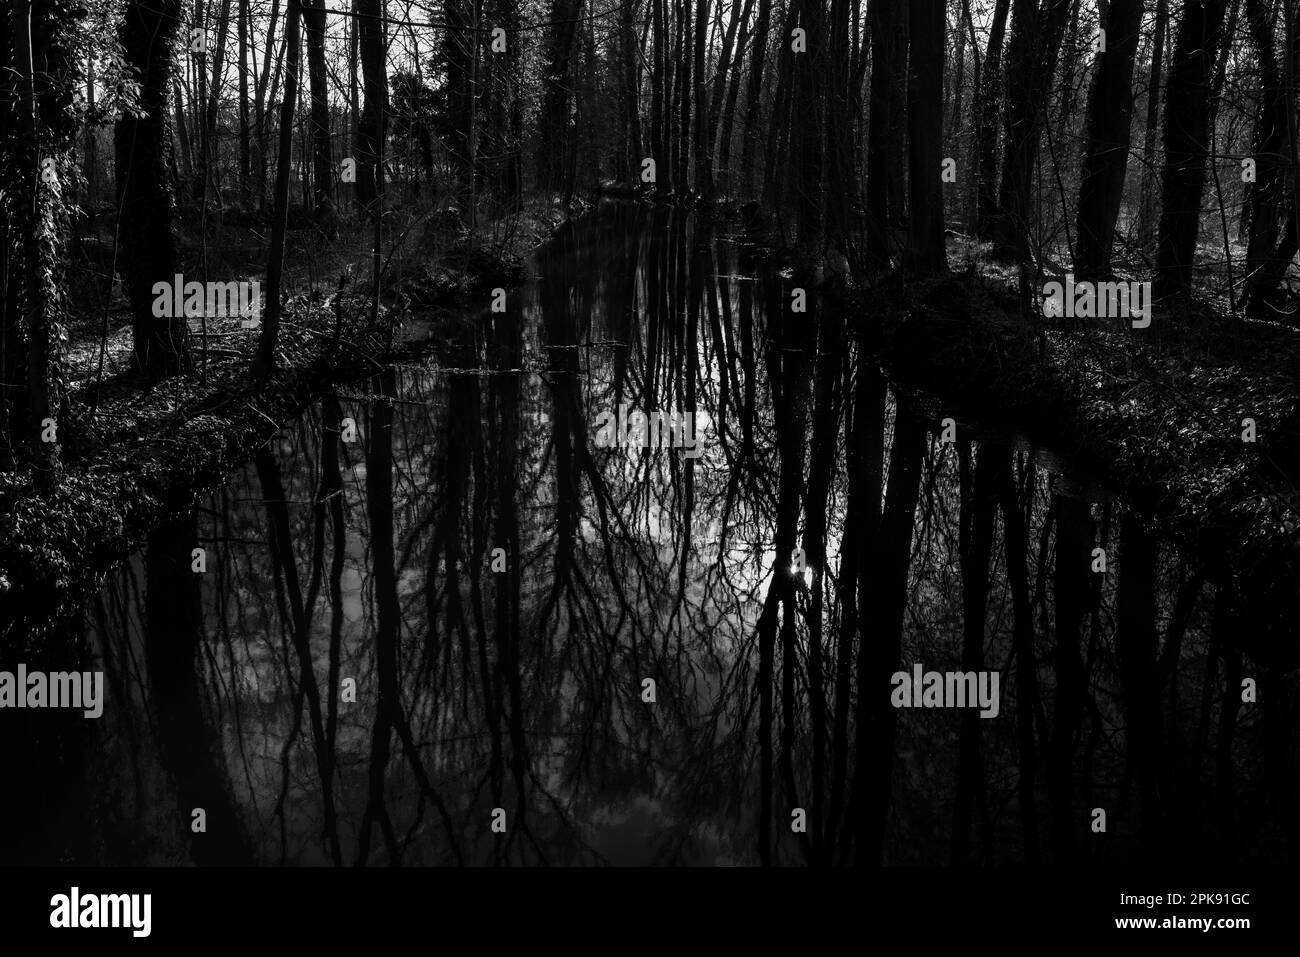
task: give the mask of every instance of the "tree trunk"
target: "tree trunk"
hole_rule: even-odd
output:
[[[1264,0],[1246,0],[1246,12],[1252,38],[1257,49],[1262,89],[1262,100],[1256,122],[1253,156],[1256,164],[1256,180],[1249,188],[1248,201],[1249,231],[1245,296],[1248,315],[1259,318],[1268,315],[1271,301],[1278,288],[1268,270],[1278,239],[1278,216],[1283,207],[1284,194],[1281,175],[1287,142],[1286,96],[1275,48],[1273,17]]]
[[[683,195],[690,188],[690,173],[691,81],[692,69],[691,62],[693,49],[689,0],[676,0],[677,19],[675,41],[673,99],[673,117],[672,130],[675,137],[672,159],[674,180]]]
[[[87,120],[85,132],[85,152],[83,168],[87,192],[87,206],[93,207],[97,204],[99,189],[99,178],[98,169],[99,165],[97,127],[93,120]],[[95,73],[93,54],[86,57],[86,98],[88,114],[93,117],[96,111]]]
[[[714,186],[713,153],[713,131],[706,93],[705,73],[707,28],[710,8],[709,0],[697,0],[695,16],[695,47],[693,57],[695,63],[694,90],[695,129],[694,133],[695,187],[701,200],[708,202],[712,200]],[[719,91],[723,86],[726,61],[725,50],[714,79]]]
[[[1051,825],[1054,862],[1057,866],[1070,865],[1077,855],[1079,826],[1075,816],[1073,796],[1073,755],[1087,688],[1080,648],[1090,599],[1090,555],[1094,533],[1089,504],[1082,499],[1054,494],[1051,506],[1056,530],[1056,555],[1054,575],[1056,697],[1046,769],[1051,815]]]
[[[732,181],[729,167],[735,115],[739,96],[739,88],[748,27],[755,0],[744,0],[743,12],[737,2],[733,3],[733,14],[725,39],[710,111],[710,130],[721,128],[718,138],[718,159],[716,171],[722,191],[727,192]],[[724,91],[726,108],[723,113]],[[740,33],[736,37],[737,26]]]
[[[1168,75],[1163,132],[1165,162],[1162,180],[1162,207],[1158,237],[1157,272],[1153,292],[1157,298],[1189,292],[1198,234],[1207,156],[1210,79],[1223,38],[1223,22],[1228,0],[1188,0],[1184,4]]]
[[[472,51],[477,37],[470,29],[470,13],[467,8],[468,0],[448,0],[443,5],[446,27],[444,34],[443,58],[446,70],[447,118],[450,160],[461,192],[467,197],[470,189],[473,174],[470,158],[471,95]]]
[[[251,151],[249,113],[248,54],[249,0],[239,0],[238,11],[238,45],[239,149],[240,191],[241,201],[247,209],[251,202]]]
[[[635,3],[630,1],[623,6],[620,18],[621,64],[621,82],[620,93],[624,132],[623,168],[619,176],[634,184],[639,181],[640,166],[644,147],[639,106],[641,84],[639,63],[640,49],[635,20]]]
[[[1028,529],[1016,479],[1015,452],[1005,445],[997,448],[996,482],[998,487],[1004,526],[1004,547],[1008,584],[1012,599],[1012,645],[1015,661],[1016,728],[1018,759],[1017,801],[1027,864],[1032,867],[1040,863],[1039,854],[1036,797],[1037,759],[1033,722],[1038,700],[1038,682],[1033,621],[1028,579]],[[1032,490],[1033,481],[1027,483]]]
[[[70,173],[70,150],[75,130],[60,113],[71,113],[73,65],[68,47],[67,14],[46,0],[19,0],[1,16],[9,18],[12,58],[7,45],[0,49],[0,64],[14,80],[11,89],[18,102],[5,110],[15,122],[3,149],[12,165],[6,186],[13,186],[13,196],[3,198],[2,236],[8,256],[17,251],[16,269],[0,278],[0,292],[5,310],[21,304],[22,332],[26,339],[25,368],[28,394],[13,412],[27,412],[26,434],[34,486],[41,491],[51,489],[59,475],[59,441],[46,441],[47,419],[68,430],[58,342],[62,309],[62,264],[59,252],[60,235],[67,226],[59,215],[62,203],[57,188],[46,182],[46,171]],[[6,351],[19,343],[6,332]]]
[[[279,20],[280,0],[272,0],[272,4],[265,45],[262,68],[257,77],[254,93],[254,116],[257,144],[257,152],[255,174],[258,208],[265,210],[266,195],[265,182],[267,159],[266,155],[267,121],[268,111],[267,90],[271,72],[276,32]],[[250,11],[250,28],[252,23]]]
[[[289,174],[292,161],[292,142],[293,120],[298,94],[301,0],[288,0],[286,15],[286,82],[279,129],[279,148],[273,210],[272,230],[267,267],[267,283],[258,351],[254,363],[254,376],[265,379],[275,368],[275,356],[281,312],[281,280],[285,248],[289,192]]]
[[[919,274],[943,273],[947,271],[944,206],[941,165],[943,157],[943,78],[945,45],[946,7],[944,0],[909,0],[909,23],[908,139],[910,195],[908,269]]]
[[[1113,0],[1105,26],[1106,49],[1098,55],[1098,69],[1089,104],[1088,141],[1083,167],[1078,206],[1078,232],[1075,265],[1076,274],[1085,280],[1108,275],[1113,236],[1122,198],[1130,143],[1133,106],[1132,77],[1144,5],[1143,0]]]
[[[861,603],[865,622],[871,623],[859,652],[858,715],[859,739],[854,781],[855,807],[853,811],[858,823],[855,863],[876,865],[882,863],[891,800],[897,711],[890,703],[893,674],[899,670],[908,590],[910,559],[926,437],[924,425],[905,401],[899,400],[888,467],[888,479],[880,523],[873,538],[877,544],[868,559],[870,590]]]
[[[997,208],[997,151],[999,122],[1003,97],[1003,74],[1002,55],[1010,0],[996,0],[982,73],[979,94],[977,139],[977,203],[974,231],[977,236],[982,236],[995,219]]]
[[[994,232],[994,253],[999,259],[1024,261],[1030,253],[1029,231],[1033,183],[1050,84],[1058,52],[1070,10],[1069,0],[1045,0],[1041,11],[1036,0],[1014,0],[1012,10],[1012,28],[1006,64],[1006,114],[1004,120],[1004,154],[997,222]]]
[[[973,473],[970,461],[971,442],[964,438],[958,446],[960,475],[959,556],[961,567],[963,617],[962,671],[977,672],[984,669],[984,642],[997,494],[993,481],[996,474],[994,457],[1000,453],[995,447],[981,446]],[[983,805],[983,765],[980,744],[980,716],[976,710],[968,709],[961,715],[959,735],[951,853],[952,864],[958,866],[972,863],[971,831],[977,805]]]
[[[850,0],[832,0],[829,30],[829,95],[825,106],[828,183],[827,222],[829,242],[846,254],[860,224],[860,218],[855,149],[860,123],[860,100],[853,92],[850,9]]]
[[[539,120],[539,187],[548,195],[562,188],[567,192],[566,173],[571,167],[575,133],[571,118],[571,91],[574,84],[572,65],[577,29],[577,20],[581,14],[583,0],[554,0],[550,18],[552,22],[542,73],[542,102]]]
[[[324,45],[326,22],[324,0],[304,0],[303,13],[306,37],[308,70],[311,99],[310,115],[313,149],[313,198],[318,214],[326,214],[333,209],[333,180],[326,64]]]
[[[200,197],[205,196],[211,174],[211,167],[216,158],[217,128],[226,49],[229,33],[231,0],[222,0],[218,21],[215,50],[213,56],[210,84],[203,108],[203,142],[197,186]],[[204,61],[201,57],[196,65],[202,75]]]
[[[358,199],[363,210],[376,218],[381,214],[378,208],[379,182],[382,171],[378,168],[383,140],[386,134],[388,110],[386,64],[386,40],[383,24],[383,0],[356,0],[358,19],[358,43],[361,65],[364,72],[364,107],[358,122],[356,183]]]
[[[758,125],[762,107],[761,100],[763,72],[769,37],[772,0],[758,0],[758,16],[755,28],[746,98],[746,108],[740,168],[744,177],[745,193],[752,196],[754,189],[754,175],[758,137]]]
[[[901,42],[898,20],[903,18],[903,4],[898,0],[871,0],[868,14],[872,53],[866,158],[866,184],[865,191],[868,262],[875,268],[885,268],[890,262],[891,193],[894,177],[890,170],[892,153],[890,129],[893,99],[899,96],[894,81],[900,63],[906,63],[907,49]]]
[[[134,367],[148,379],[158,379],[189,368],[186,317],[156,318],[153,313],[154,283],[173,283],[178,269],[172,232],[173,196],[168,170],[167,98],[175,39],[181,14],[181,0],[130,0],[118,35],[128,63],[140,72],[140,115],[123,114],[115,126],[115,156],[120,214],[119,231],[124,270],[124,283],[131,305]]]
[[[1147,96],[1147,110],[1143,144],[1143,164],[1137,228],[1137,242],[1142,251],[1151,251],[1154,247],[1157,216],[1156,199],[1159,190],[1155,154],[1159,121],[1160,90],[1163,78],[1163,56],[1168,25],[1169,0],[1157,0],[1151,65]]]
[[[1161,698],[1156,666],[1158,640],[1156,630],[1156,585],[1158,550],[1150,526],[1150,514],[1137,504],[1122,520],[1121,529],[1116,637],[1126,729],[1125,740],[1127,763],[1138,781],[1139,825],[1143,857],[1151,863],[1165,858],[1165,817],[1159,787],[1159,764],[1165,759],[1161,749],[1159,702]]]
[[[827,55],[826,26],[821,0],[800,0],[802,22],[806,31],[807,51],[795,55],[794,77],[797,87],[799,153],[796,161],[796,195],[799,241],[807,249],[812,250],[819,244],[823,231],[823,142],[825,126],[826,76],[832,65]]]

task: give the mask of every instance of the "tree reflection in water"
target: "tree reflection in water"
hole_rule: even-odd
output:
[[[1143,495],[1109,497],[1008,433],[959,431],[957,442],[941,443],[937,405],[893,391],[853,335],[855,317],[791,310],[791,290],[813,279],[758,269],[740,248],[681,211],[615,206],[567,226],[536,254],[535,282],[510,294],[505,314],[483,313],[428,364],[395,368],[320,400],[294,425],[287,449],[264,452],[198,511],[165,524],[70,629],[89,636],[109,675],[111,707],[95,732],[103,796],[83,808],[88,834],[72,854],[90,860],[369,864],[1051,863],[1211,860],[1278,861],[1295,851],[1295,681],[1265,649],[1240,647],[1242,607],[1232,591],[1157,538]],[[890,675],[918,663],[937,670],[999,670],[1004,693],[999,714],[890,707]],[[708,416],[698,461],[674,449],[598,448],[593,435],[599,413],[625,403],[638,410],[695,410]],[[1242,676],[1259,678],[1261,704],[1236,707]],[[1107,575],[1088,570],[1094,546],[1111,556]],[[208,552],[206,574],[188,570],[194,546]],[[207,833],[191,832],[191,808],[206,808]],[[1091,832],[1092,808],[1107,809],[1106,834]],[[792,809],[806,810],[807,833],[791,832]],[[357,442],[342,441],[343,419],[356,420]],[[642,701],[643,679],[655,680],[656,701]],[[490,829],[495,808],[505,811],[505,832]]]

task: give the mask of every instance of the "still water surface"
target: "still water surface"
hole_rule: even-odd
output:
[[[167,523],[119,570],[69,630],[107,675],[108,706],[99,722],[47,721],[24,757],[42,766],[24,794],[46,817],[10,847],[20,860],[119,863],[418,864],[1097,863],[1171,859],[1279,861],[1295,843],[1294,678],[1256,667],[1233,640],[1233,603],[1153,534],[1141,507],[1104,491],[1007,431],[961,429],[944,443],[939,404],[893,390],[851,336],[858,318],[790,310],[798,278],[759,266],[726,237],[679,211],[607,207],[567,226],[536,254],[531,282],[507,296],[507,312],[469,315],[428,361],[389,369],[323,398],[196,511]],[[998,671],[1002,700],[993,719],[972,710],[891,708],[892,673],[924,669]],[[599,421],[619,409],[697,412],[700,450],[610,448],[596,441]],[[1244,673],[1272,690],[1273,706],[1235,705]],[[1106,833],[1094,832],[1094,807],[1107,811]],[[207,831],[193,832],[194,808],[203,808]],[[194,548],[204,549],[206,570],[192,572]]]

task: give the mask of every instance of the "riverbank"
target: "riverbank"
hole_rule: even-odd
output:
[[[206,338],[193,336],[195,372],[149,387],[127,369],[130,330],[121,330],[108,344],[116,371],[102,380],[95,372],[94,349],[84,346],[70,367],[69,420],[60,424],[61,470],[53,490],[36,493],[26,472],[0,472],[0,635],[0,644],[15,654],[45,641],[61,619],[77,610],[115,564],[140,545],[165,518],[192,508],[197,498],[216,487],[319,394],[336,384],[361,378],[390,363],[418,358],[442,344],[495,285],[516,285],[524,276],[517,258],[474,253],[394,275],[389,292],[381,291],[377,326],[371,320],[371,289],[342,285],[328,296],[316,291],[284,302],[277,371],[262,383],[252,380],[250,370],[259,332],[240,330],[237,318],[207,320]],[[415,281],[435,290],[414,306],[409,289]]]
[[[1288,668],[1300,663],[1295,622],[1300,610],[1300,504],[1300,390],[1292,364],[1300,335],[1288,325],[1225,318],[1211,305],[1198,301],[1156,304],[1148,329],[1084,319],[1071,326],[1026,313],[1014,291],[998,280],[971,274],[905,285],[896,275],[841,296],[835,305],[854,317],[867,345],[899,386],[940,398],[945,415],[1014,425],[1037,443],[1073,460],[1148,508],[1153,529],[1177,542],[1193,573],[1232,593],[1241,646],[1256,659]]]

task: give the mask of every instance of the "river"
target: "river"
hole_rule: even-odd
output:
[[[1185,845],[1206,859],[1270,862],[1292,824],[1294,678],[1259,671],[1232,641],[1232,609],[1154,532],[1142,508],[1007,429],[952,421],[937,400],[895,389],[853,339],[858,316],[829,315],[813,291],[683,211],[610,205],[564,227],[534,255],[529,283],[458,319],[426,362],[392,367],[321,398],[194,512],[167,520],[66,630],[107,678],[103,717],[30,721],[18,757],[31,767],[15,801],[44,809],[41,824],[12,835],[10,857],[40,863],[493,864],[1113,863],[1176,858]],[[924,671],[998,673],[997,714],[956,707],[894,708],[894,673]],[[636,412],[695,413],[695,449],[609,441],[600,424]],[[1275,696],[1238,703],[1248,677]]]

